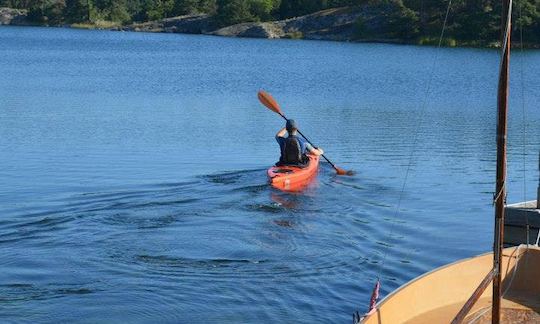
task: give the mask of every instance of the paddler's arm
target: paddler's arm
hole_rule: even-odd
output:
[[[285,135],[287,132],[285,127],[278,131],[277,135],[276,133],[276,138],[281,137],[285,137]]]
[[[311,145],[312,144],[306,143],[306,150],[310,153],[314,155],[315,155],[319,156],[324,154],[324,152],[322,148],[316,148]]]

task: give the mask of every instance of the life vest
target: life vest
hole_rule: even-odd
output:
[[[281,155],[279,163],[283,165],[300,165],[306,163],[302,152],[300,143],[298,139],[295,135],[291,135],[286,138],[282,147]]]

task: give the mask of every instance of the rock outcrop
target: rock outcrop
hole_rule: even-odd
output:
[[[279,21],[259,23],[246,23],[230,26],[211,32],[212,35],[240,37],[277,38],[297,38],[323,40],[352,40],[357,19],[366,13],[360,8],[348,8],[328,9],[304,16]]]
[[[117,30],[130,31],[202,34],[235,37],[266,38],[299,38],[317,40],[327,40],[348,41],[354,39],[355,24],[358,18],[366,14],[366,10],[358,7],[345,7],[334,9],[328,9],[304,16],[278,21],[266,22],[243,23],[218,29],[212,17],[208,15],[190,15],[174,17],[152,22],[140,23],[114,28]]]
[[[211,16],[204,14],[199,15],[188,15],[169,18],[161,20],[142,23],[138,23],[126,26],[116,28],[117,30],[128,31],[157,32],[182,33],[193,34],[198,34],[207,33],[216,29],[217,28]]]
[[[4,7],[0,8],[0,25],[28,25],[29,23],[27,20],[27,11],[21,9],[3,8]]]
[[[209,33],[207,34],[219,36],[240,37],[265,38],[282,38],[286,36],[282,25],[278,22],[265,22],[261,23],[243,23],[226,27]]]

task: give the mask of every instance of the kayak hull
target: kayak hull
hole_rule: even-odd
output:
[[[305,188],[317,174],[319,165],[319,156],[308,154],[309,162],[306,167],[286,166],[274,166],[268,169],[267,174],[269,178],[270,184],[274,187],[283,191],[299,191]]]

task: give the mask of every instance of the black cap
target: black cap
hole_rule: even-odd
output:
[[[286,130],[289,132],[298,129],[298,127],[296,121],[292,119],[288,119],[286,123]]]

